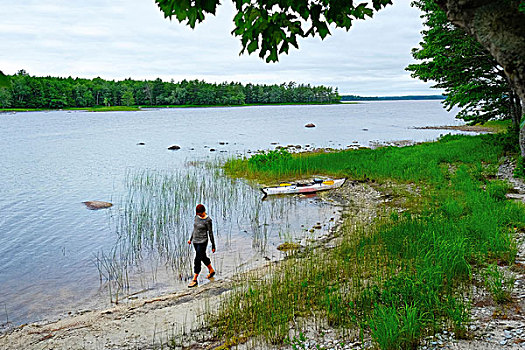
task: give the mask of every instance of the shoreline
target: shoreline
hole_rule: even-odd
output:
[[[81,349],[136,349],[138,344],[141,349],[152,349],[168,341],[170,336],[183,329],[185,334],[192,329],[202,336],[202,330],[200,330],[201,316],[213,305],[217,305],[222,295],[233,288],[240,277],[218,275],[220,279],[201,285],[195,289],[184,289],[150,298],[136,299],[105,309],[80,310],[64,317],[53,320],[45,319],[41,321],[21,325],[7,330],[0,334],[0,346],[29,349],[56,348]],[[361,215],[370,219],[374,216],[368,213],[382,196],[365,183],[357,181],[349,181],[341,188],[319,194],[320,199],[334,203],[334,208],[340,208],[335,216],[336,225],[310,243],[315,246],[325,246],[338,237],[337,232],[341,226],[345,215],[357,216]],[[254,266],[249,266],[241,275],[246,276],[263,273],[287,258],[283,253],[283,258],[276,261],[262,261]],[[359,204],[351,205],[355,198],[359,198]]]
[[[414,127],[414,129],[425,130],[453,130],[470,132],[481,133],[496,133],[497,131],[495,127],[478,125],[467,125],[449,126],[443,125],[445,126],[432,126],[418,127]]]
[[[163,337],[170,334],[169,326],[174,333],[179,326],[186,327],[189,321],[199,326],[200,319],[196,314],[202,314],[220,302],[220,297],[231,289],[235,282],[234,278],[206,284],[194,291],[188,292],[181,291],[150,299],[134,301],[128,305],[121,305],[105,310],[92,310],[57,321],[40,324],[23,325],[14,329],[11,333],[24,340],[18,344],[30,344],[41,350],[44,340],[50,348],[59,347],[62,341],[70,341],[63,347],[68,348],[90,349],[109,348],[121,349],[130,348],[154,348],[152,341],[157,335],[162,342]],[[445,346],[453,349],[492,348],[504,341],[499,334],[485,339],[487,333],[500,333],[506,337],[508,328],[517,332],[510,334],[519,341],[517,330],[525,331],[519,322],[525,320],[520,310],[511,315],[510,309],[499,315],[505,318],[498,319],[498,306],[486,307],[486,294],[480,293],[477,303],[482,303],[471,310],[480,321],[470,329],[475,339],[467,340],[458,340],[446,332],[423,340],[421,345],[431,349]],[[346,188],[323,193],[319,196],[343,203],[342,217],[349,214],[350,206],[344,206],[353,198],[352,194],[345,196]],[[525,267],[517,279],[519,288],[514,294],[517,305],[525,306]],[[521,241],[518,245],[518,257],[516,261],[522,265],[525,263],[525,245],[521,236]],[[374,196],[367,198],[372,202],[372,198],[385,202],[390,201],[389,195],[376,190]],[[337,236],[334,230],[325,238],[318,239],[324,244],[329,244]],[[273,266],[273,262],[246,272],[250,274]],[[348,185],[369,186],[365,181],[349,181]],[[0,346],[9,335],[0,335]],[[510,322],[504,321],[510,315],[515,318]],[[141,329],[137,333],[137,323],[141,323]],[[161,324],[156,322],[163,318],[162,325],[166,327],[162,329]],[[174,324],[175,315],[178,322]],[[356,205],[356,210],[359,211],[360,207]],[[339,221],[336,228],[341,227]],[[32,349],[27,346],[23,348]]]
[[[330,105],[353,104],[358,104],[358,102],[351,103],[345,102],[314,102],[308,103],[284,102],[282,103],[248,104],[232,105],[224,105],[220,104],[214,105],[157,105],[119,106],[112,106],[106,107],[102,106],[94,107],[76,107],[56,109],[46,108],[0,108],[0,113],[7,113],[37,112],[60,111],[77,111],[100,112],[123,112],[148,110],[165,109],[188,108],[219,108],[242,107],[252,107],[256,106],[260,107],[269,106],[310,106],[308,105],[317,106]]]
[[[281,263],[282,260],[265,262],[258,266],[253,266],[240,274],[209,282],[191,290],[181,290],[151,298],[137,299],[105,309],[84,310],[55,321],[42,321],[18,326],[0,335],[0,347],[10,348],[39,349],[156,349],[170,341],[176,341],[177,346],[187,346],[197,349],[212,348],[224,345],[224,341],[213,339],[211,333],[202,327],[203,315],[220,306],[221,298],[232,290],[239,281],[248,278],[261,278]],[[464,350],[476,348],[482,350],[504,345],[511,348],[513,340],[518,349],[521,334],[525,335],[525,318],[519,306],[525,307],[525,267],[517,275],[512,304],[492,305],[489,294],[475,286],[471,292],[473,306],[471,310],[472,322],[468,323],[472,339],[457,339],[453,333],[444,332],[423,339],[418,349],[447,349]],[[337,233],[342,227],[344,218],[353,217],[353,222],[370,223],[378,214],[381,207],[394,200],[388,192],[389,185],[378,187],[365,181],[349,180],[342,188],[319,193],[320,199],[334,202],[343,209],[338,212],[337,224],[308,247],[315,249],[330,249],[342,237]],[[325,325],[320,327],[308,327],[305,337],[312,344],[338,349],[341,342],[351,343],[353,348],[368,349],[372,347],[371,339],[366,333],[361,341],[357,336],[350,341],[348,336],[342,336],[337,330]],[[267,345],[259,343],[257,338],[239,340],[240,349],[267,349]],[[518,238],[518,255],[516,261],[519,267],[525,265],[525,234]],[[403,210],[399,203],[394,203],[395,210]],[[508,176],[499,172],[500,179]],[[525,190],[525,185],[521,181],[520,185]],[[475,280],[483,277],[475,275]],[[176,334],[183,334],[177,339]]]

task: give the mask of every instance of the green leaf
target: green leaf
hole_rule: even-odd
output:
[[[380,10],[381,8],[392,4],[392,1],[390,0],[373,0],[373,6],[375,10]]]
[[[299,48],[296,37],[294,34],[293,36],[289,38],[288,42],[292,45],[297,49]]]
[[[274,62],[278,61],[278,54],[276,48],[273,47],[271,50],[269,55],[266,60],[267,63]]]
[[[279,53],[288,53],[289,49],[289,45],[287,41],[284,41],[281,46],[281,47],[279,51]]]
[[[328,27],[326,23],[324,22],[319,22],[317,26],[317,30],[321,38],[324,39],[330,32]]]
[[[250,54],[255,51],[258,47],[258,40],[256,39],[251,41],[247,48],[249,54]]]
[[[216,8],[218,4],[218,1],[212,0],[205,0],[203,1],[203,5],[202,7],[204,11],[209,13],[214,14],[216,13]]]
[[[188,11],[187,15],[188,19],[188,23],[193,30],[195,27],[196,22],[197,18],[197,10],[194,8],[190,8]]]

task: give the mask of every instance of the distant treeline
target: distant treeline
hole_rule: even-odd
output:
[[[381,101],[404,100],[443,100],[446,98],[442,95],[418,95],[400,96],[370,97],[366,97],[354,95],[341,95],[341,101]]]
[[[339,102],[340,98],[337,88],[299,84],[292,82],[279,85],[261,85],[234,83],[226,83],[217,84],[196,80],[176,82],[165,82],[160,79],[141,81],[128,79],[121,81],[110,81],[99,78],[91,79],[49,77],[39,77],[31,76],[21,69],[16,75],[8,76],[10,83],[8,87],[0,88],[0,108],[70,108],[79,107],[144,105],[149,106],[182,105],[234,105],[257,104],[294,103],[332,103]]]

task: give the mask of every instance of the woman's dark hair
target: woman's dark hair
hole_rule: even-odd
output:
[[[198,204],[196,207],[196,212],[197,214],[204,213],[205,211],[205,206],[201,204]]]

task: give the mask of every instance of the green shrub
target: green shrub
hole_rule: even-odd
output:
[[[401,345],[402,341],[401,326],[401,322],[397,310],[392,307],[388,307],[381,305],[377,305],[375,309],[372,317],[369,322],[372,339],[378,344],[380,349],[385,350],[393,350],[402,349]]]
[[[496,142],[503,147],[504,152],[509,153],[515,153],[519,152],[519,128],[514,125],[510,125],[505,133],[498,133],[496,136]]]
[[[483,272],[484,281],[486,287],[491,294],[495,302],[502,303],[510,300],[511,293],[513,289],[515,280],[513,276],[508,277],[500,270],[496,264],[490,264]]]
[[[514,176],[525,180],[525,157],[518,157],[516,167],[514,171]]]
[[[486,191],[490,197],[497,201],[501,201],[506,199],[506,195],[509,191],[510,187],[508,183],[503,181],[492,181],[488,183],[486,187]]]
[[[285,161],[291,159],[292,155],[286,149],[282,148],[281,149],[269,151],[263,151],[259,153],[254,155],[248,160],[249,164],[258,168],[264,168],[264,167],[272,164],[272,163]]]

